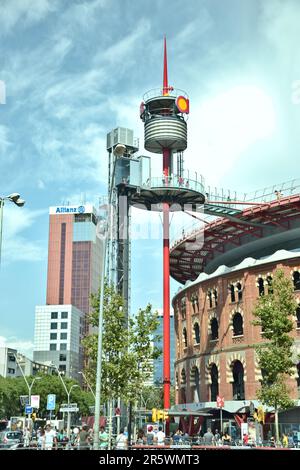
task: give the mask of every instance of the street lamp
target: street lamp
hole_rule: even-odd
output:
[[[16,193],[13,193],[9,195],[4,197],[0,197],[0,265],[1,263],[1,256],[2,236],[3,218],[3,214],[4,202],[7,200],[13,203],[19,207],[23,207],[25,203],[25,200],[20,198],[20,194]]]
[[[52,364],[56,369],[57,371],[66,393],[68,398],[68,402],[67,421],[67,433],[68,441],[70,441],[70,413],[69,409],[70,401],[70,397],[72,389],[76,387],[79,387],[79,385],[75,384],[72,385],[69,390],[67,388],[65,383],[62,378],[61,372],[58,368],[56,364],[52,363]]]
[[[41,377],[34,377],[30,385],[29,384],[27,379],[20,364],[16,355],[15,353],[14,355],[15,359],[23,377],[28,389],[29,401],[29,405],[31,408],[31,392],[34,382],[43,378]],[[28,419],[30,419],[31,413],[28,413]],[[25,420],[26,422],[26,418],[25,416]],[[26,413],[25,414],[26,416]]]
[[[78,374],[82,375],[86,383],[94,398],[95,400],[96,398],[95,394],[88,381],[85,375],[82,371],[79,371]]]

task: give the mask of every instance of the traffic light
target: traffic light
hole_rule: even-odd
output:
[[[164,421],[168,419],[168,412],[163,410],[159,410],[155,408],[153,409],[152,410],[152,421],[155,422],[160,421],[160,420]]]

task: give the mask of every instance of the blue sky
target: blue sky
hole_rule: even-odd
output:
[[[18,346],[26,352],[32,349],[35,305],[45,303],[47,261],[48,207],[67,201],[76,204],[84,198],[87,202],[97,202],[98,196],[106,193],[106,133],[116,126],[131,127],[140,139],[140,152],[143,153],[143,126],[139,119],[139,105],[144,91],[161,85],[163,35],[168,36],[169,84],[187,91],[190,97],[189,145],[185,155],[185,166],[203,174],[208,184],[246,192],[299,176],[300,112],[299,96],[300,64],[299,45],[300,3],[296,0],[188,0],[89,0],[0,0],[0,79],[6,84],[6,104],[0,106],[0,195],[18,191],[28,202],[22,210],[7,203],[4,216],[3,260],[0,275],[0,343]],[[156,308],[161,308],[161,240],[140,240],[132,243],[132,310],[150,301]],[[153,156],[154,173],[160,174],[160,157]],[[160,224],[157,218],[144,215],[144,220]],[[172,281],[173,292],[178,286]]]

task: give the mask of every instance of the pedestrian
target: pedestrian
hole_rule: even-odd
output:
[[[220,439],[221,437],[219,433],[218,429],[216,429],[215,432],[213,441],[215,446],[218,446],[219,444]]]
[[[204,434],[203,439],[203,444],[206,445],[212,445],[214,436],[213,435],[211,431],[211,428],[208,428],[206,433]]]
[[[284,433],[283,432],[282,439],[282,443],[283,447],[287,448],[288,446],[288,436]]]
[[[146,443],[146,439],[145,434],[143,429],[139,429],[137,435],[136,444],[141,445],[145,445]]]
[[[81,430],[77,436],[77,440],[78,446],[80,450],[87,450],[89,447],[89,441],[88,439],[89,435],[88,430],[86,425],[83,425]]]
[[[24,447],[29,447],[30,445],[30,430],[27,428],[25,428],[24,435]]]
[[[164,434],[162,426],[159,426],[159,429],[156,435],[157,445],[159,446],[163,446],[165,441],[165,432]]]
[[[225,431],[223,436],[222,437],[222,441],[223,445],[230,445],[231,441],[231,438],[229,434],[228,435],[228,431]]]
[[[108,447],[108,443],[109,437],[106,431],[104,426],[101,426],[100,429],[99,436],[100,450],[106,450]]]
[[[37,445],[39,450],[45,450],[45,433],[44,429],[40,429],[38,433],[38,440]]]
[[[48,425],[46,426],[45,437],[45,450],[52,450],[53,447],[56,442],[56,434],[54,430],[52,429],[50,425]]]
[[[126,435],[124,431],[124,429],[121,429],[119,434],[116,439],[116,449],[119,450],[127,450],[128,444],[128,440]]]

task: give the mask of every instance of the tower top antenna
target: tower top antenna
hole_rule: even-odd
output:
[[[163,95],[168,95],[169,91],[168,79],[168,75],[167,58],[167,52],[166,35],[164,38],[164,57],[163,76]]]

